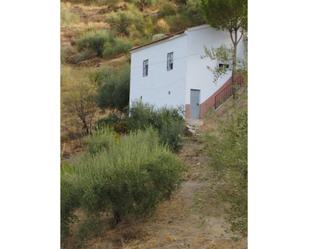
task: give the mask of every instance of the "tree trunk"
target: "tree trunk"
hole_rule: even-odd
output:
[[[113,213],[115,226],[116,225],[121,221],[121,216],[119,212],[117,211],[114,211]]]
[[[237,57],[237,43],[238,45],[237,32],[239,30],[234,30],[234,40],[232,39],[233,46],[233,50],[232,67],[232,91],[233,97],[235,100],[236,96],[236,86],[237,88],[236,79],[236,75]]]
[[[237,88],[236,79],[236,72],[237,56],[237,46],[238,45],[234,44],[233,54],[232,71],[232,90],[234,100],[236,97],[236,86]]]
[[[81,122],[82,120],[83,128],[81,128],[85,131],[86,135],[90,134],[90,128],[87,123],[86,119],[87,118],[82,115],[79,115]]]

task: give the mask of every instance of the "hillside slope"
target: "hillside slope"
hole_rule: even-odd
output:
[[[80,138],[84,135],[83,125],[79,117],[70,105],[74,104],[70,95],[75,90],[77,85],[98,87],[93,79],[96,73],[109,68],[119,68],[130,62],[129,50],[131,47],[140,45],[145,43],[151,41],[155,34],[169,34],[191,26],[199,25],[203,23],[203,19],[198,5],[199,1],[195,0],[182,1],[154,0],[149,1],[141,0],[70,0],[61,2],[61,115],[61,134],[62,156],[67,157],[76,152],[80,151],[82,142]],[[104,114],[105,110],[96,108],[92,122],[94,125]]]
[[[243,249],[247,248],[247,241],[246,236],[239,232],[231,229],[231,225],[229,219],[231,204],[227,199],[222,198],[222,192],[235,188],[231,183],[226,181],[218,175],[215,169],[209,165],[209,159],[205,149],[204,136],[207,131],[217,129],[218,122],[226,120],[231,115],[240,110],[246,110],[247,106],[247,95],[244,90],[236,100],[231,98],[216,111],[209,113],[205,121],[204,125],[199,128],[198,132],[195,136],[187,137],[182,150],[178,155],[181,160],[185,163],[187,169],[183,182],[180,187],[172,196],[169,200],[160,204],[152,217],[136,220],[125,220],[115,228],[107,228],[98,236],[89,240],[85,243],[83,248],[96,249],[96,248],[123,249],[155,249],[159,248],[164,249],[188,248],[193,249],[201,249],[205,248],[218,249]]]

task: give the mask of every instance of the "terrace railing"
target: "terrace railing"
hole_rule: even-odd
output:
[[[233,95],[233,88],[232,81],[231,81],[215,95],[214,108],[216,109],[222,104],[230,97]],[[243,79],[241,76],[237,76],[239,77],[236,77],[235,91],[237,91],[243,84]]]

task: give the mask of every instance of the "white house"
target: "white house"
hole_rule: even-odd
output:
[[[172,35],[132,49],[131,54],[130,105],[136,101],[140,101],[154,105],[156,107],[183,107],[185,111],[185,117],[188,119],[195,119],[202,118],[210,107],[218,105],[218,100],[227,95],[226,90],[231,81],[231,71],[224,75],[215,83],[213,82],[214,76],[207,66],[214,67],[216,62],[207,58],[203,58],[205,51],[205,47],[210,48],[215,48],[224,45],[231,46],[230,33],[217,30],[207,25],[202,25],[185,30]],[[244,58],[244,44],[241,40],[238,46],[238,58]]]

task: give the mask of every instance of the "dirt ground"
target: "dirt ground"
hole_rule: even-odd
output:
[[[197,137],[191,137],[186,140],[183,150],[179,153],[179,157],[186,163],[187,169],[183,183],[170,199],[160,205],[153,216],[144,220],[126,221],[121,224],[114,229],[107,229],[101,237],[94,238],[86,243],[83,248],[98,249],[186,249],[242,249],[247,248],[247,240],[240,235],[231,231],[228,223],[225,218],[228,205],[219,199],[216,191],[221,185],[220,180],[216,179],[211,169],[207,167],[207,158],[203,152],[203,146]],[[203,196],[202,200],[199,196]]]

